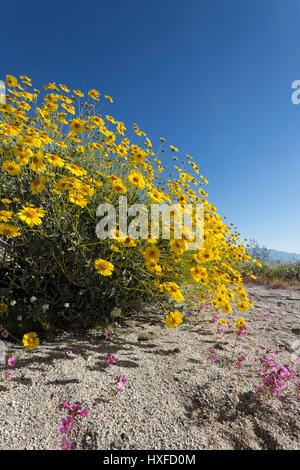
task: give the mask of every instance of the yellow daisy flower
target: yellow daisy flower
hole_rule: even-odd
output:
[[[97,259],[94,264],[95,268],[100,275],[104,276],[108,276],[112,275],[114,268],[113,264],[105,260],[101,259]]]
[[[17,215],[20,219],[21,220],[31,227],[42,224],[42,222],[41,218],[42,218],[46,215],[46,211],[38,208],[30,207],[23,206],[23,209],[18,212]]]
[[[36,348],[39,344],[39,339],[36,332],[31,332],[24,335],[22,341],[26,349],[32,349]]]
[[[8,173],[12,176],[15,176],[20,174],[21,170],[19,165],[12,161],[4,161],[2,165],[2,169]]]
[[[180,324],[182,323],[182,315],[178,310],[174,310],[176,311],[170,312],[170,314],[166,316],[165,321],[166,326],[167,326],[172,329],[176,327]]]

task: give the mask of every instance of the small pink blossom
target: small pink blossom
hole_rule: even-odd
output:
[[[65,435],[62,437],[60,450],[69,450],[73,448],[73,444],[67,439]]]
[[[112,354],[109,354],[106,361],[108,365],[112,365],[116,358],[116,356]]]
[[[69,433],[67,432],[71,429],[73,420],[72,416],[67,416],[67,418],[62,418],[59,424],[58,428],[59,432],[63,433],[64,434]]]
[[[7,360],[7,362],[10,367],[14,367],[16,364],[16,359],[15,357],[11,357],[9,356]]]

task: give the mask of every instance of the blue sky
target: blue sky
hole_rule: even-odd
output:
[[[128,128],[134,121],[147,132],[154,145],[162,137],[181,150],[181,155],[192,155],[200,168],[200,173],[209,179],[209,200],[215,204],[220,214],[236,224],[243,236],[255,239],[270,248],[300,253],[300,106],[291,102],[291,83],[300,78],[300,4],[298,0],[183,0],[166,0],[54,1],[49,2],[12,0],[0,6],[1,56],[0,80],[7,74],[30,76],[36,89],[50,81],[66,84],[83,91],[94,88],[114,97],[114,104],[107,107],[107,113],[125,122]]]

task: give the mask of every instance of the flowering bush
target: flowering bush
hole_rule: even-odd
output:
[[[179,286],[187,278],[198,285],[199,300],[209,302],[217,312],[231,313],[233,301],[241,311],[246,311],[251,304],[243,287],[240,266],[251,259],[237,235],[224,223],[213,205],[207,201],[207,194],[203,188],[207,181],[188,154],[182,168],[175,166],[172,175],[162,176],[171,159],[177,160],[178,149],[171,145],[167,151],[163,137],[156,154],[149,139],[135,123],[133,127],[134,142],[128,138],[125,125],[103,111],[113,101],[111,97],[90,89],[86,101],[83,92],[49,82],[42,93],[32,87],[31,80],[25,76],[20,77],[6,76],[7,91],[6,104],[1,105],[0,134],[0,250],[1,268],[0,301],[11,303],[4,327],[24,333],[28,326],[49,330],[53,325],[77,319],[87,321],[101,315],[106,317],[114,307],[126,308],[138,299],[161,302],[167,295],[174,303],[184,299]],[[182,239],[141,239],[136,240],[117,231],[114,240],[97,238],[95,228],[98,221],[96,210],[101,203],[108,203],[118,207],[118,196],[127,194],[128,204],[141,203],[148,205],[161,203],[200,204],[204,206],[204,246],[196,252],[187,251],[192,237],[185,233]],[[180,312],[173,310],[167,317],[167,322],[171,327],[180,324]]]

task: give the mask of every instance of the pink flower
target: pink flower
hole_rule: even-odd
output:
[[[69,349],[65,351],[65,354],[70,357],[71,356],[73,355],[72,350]]]
[[[7,360],[7,362],[10,367],[14,367],[16,364],[16,359],[15,357],[11,357],[9,356]]]
[[[7,338],[8,336],[8,332],[5,330],[3,330],[1,334],[4,338]]]
[[[126,377],[124,376],[121,377],[119,376],[116,377],[117,383],[118,392],[119,391],[124,391],[125,389],[125,385],[127,381]]]
[[[88,408],[85,408],[84,410],[79,413],[78,414],[83,418],[85,418],[88,414]]]
[[[71,408],[69,406],[68,401],[64,401],[61,406],[63,409],[68,409],[66,410],[71,411]]]
[[[112,354],[109,354],[106,362],[107,362],[108,365],[112,365],[116,358],[116,356]]]
[[[89,341],[89,344],[93,345],[94,343],[94,342],[91,338]]]
[[[216,356],[212,356],[211,359],[212,362],[216,362]]]
[[[72,416],[67,416],[67,418],[62,418],[59,424],[58,431],[64,434],[66,434],[70,430],[72,426],[72,422],[73,420]]]
[[[73,402],[69,403],[71,404],[69,405],[68,401],[64,401],[61,406],[63,409],[67,409],[68,411],[69,416],[72,418],[76,418],[77,415],[81,416],[83,418],[87,416],[88,412],[88,408],[86,408],[80,412],[80,410],[82,406],[82,404],[77,404]]]
[[[106,333],[106,339],[110,339],[112,337],[113,333],[113,332],[110,331]]]
[[[62,437],[60,450],[69,450],[73,448],[73,443],[72,445],[71,441],[67,440],[66,436],[65,435]]]

